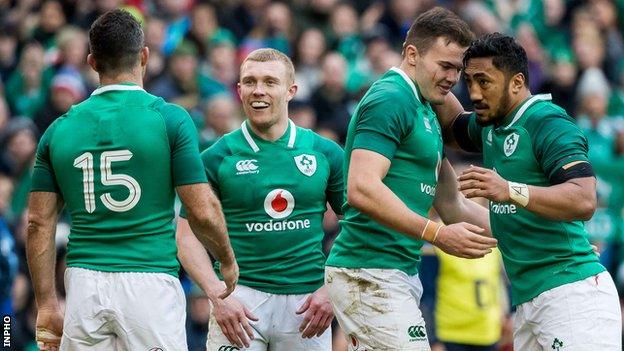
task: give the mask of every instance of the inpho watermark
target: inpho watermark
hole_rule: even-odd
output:
[[[7,315],[3,317],[3,347],[11,347],[11,317]]]

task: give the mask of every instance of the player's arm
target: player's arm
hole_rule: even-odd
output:
[[[63,206],[63,202],[59,194],[52,192],[44,192],[38,191],[30,193],[28,204],[28,219],[26,249],[27,258],[32,280],[38,312],[36,325],[37,341],[43,349],[51,349],[59,346],[63,325],[63,319],[59,306],[55,284],[56,249],[55,244],[56,225],[59,214]]]
[[[206,294],[212,303],[216,320],[225,335],[231,343],[240,347],[249,347],[249,340],[253,338],[253,331],[247,319],[258,320],[253,314],[232,296],[226,297],[223,292],[228,293],[224,285],[215,274],[213,266],[208,254],[193,232],[186,218],[180,217],[177,222],[176,239],[178,250],[178,257],[184,269]]]
[[[210,251],[217,260],[222,264],[221,269],[227,289],[223,296],[229,295],[234,290],[238,277],[238,268],[232,248],[229,239],[221,206],[219,201],[212,191],[207,183],[192,184],[179,186],[176,189],[185,209],[190,227],[201,244]]]
[[[447,253],[462,257],[481,257],[490,252],[497,242],[495,239],[482,236],[484,229],[467,223],[459,223],[446,226],[433,222],[409,209],[402,200],[387,187],[382,181],[389,169],[391,163],[389,159],[373,151],[362,149],[354,149],[351,155],[347,183],[347,200],[349,204],[384,225],[414,238],[427,240]]]
[[[489,221],[489,211],[485,208],[474,201],[468,199],[458,190],[459,186],[455,172],[447,158],[444,158],[441,165],[436,189],[436,193],[433,205],[444,223],[450,223],[467,222],[485,229],[482,234],[488,236],[492,236]]]
[[[495,172],[489,169],[473,166],[467,169],[459,178],[462,183],[460,190],[467,190],[467,198],[478,197],[484,197],[496,202],[511,202],[541,216],[549,219],[562,221],[589,220],[595,211],[596,205],[596,182],[590,164],[585,161],[578,163],[573,162],[563,165],[557,173],[557,179],[562,180],[560,184],[543,187],[507,181]]]
[[[512,202],[548,219],[564,221],[587,220],[592,216],[596,206],[596,183],[593,170],[587,156],[588,148],[587,140],[576,124],[568,117],[556,113],[527,121],[525,127],[530,133],[534,157],[549,180],[550,186],[538,186],[525,184],[520,181],[510,182],[493,171],[477,167],[472,167],[465,171],[460,178],[462,188],[471,192],[466,197],[485,195],[488,199],[499,202]]]
[[[468,152],[481,152],[482,148],[480,135],[481,127],[476,122],[474,114],[465,110],[453,93],[450,93],[446,95],[444,104],[432,105],[442,130],[443,139],[446,146],[449,146],[457,149],[461,149]]]

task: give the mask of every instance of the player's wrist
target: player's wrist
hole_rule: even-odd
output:
[[[422,240],[425,240],[431,243],[435,243],[438,238],[440,232],[444,225],[428,219],[422,231],[421,232],[420,236]]]
[[[528,205],[530,196],[529,189],[527,184],[508,181],[508,186],[509,200],[523,207],[525,207]]]

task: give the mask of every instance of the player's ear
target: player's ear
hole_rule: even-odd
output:
[[[87,62],[89,65],[94,71],[98,72],[97,65],[97,64],[92,54],[88,54],[87,58]]]
[[[148,61],[149,55],[149,48],[146,46],[141,49],[140,56],[141,66],[144,67],[146,66]]]
[[[524,88],[525,84],[525,77],[523,73],[516,73],[512,78],[510,81],[511,87],[511,92],[514,94],[518,94]]]
[[[411,44],[404,44],[403,52],[404,58],[405,59],[407,60],[408,64],[414,66],[417,62],[419,58],[419,55],[418,50],[415,45]]]
[[[287,97],[287,101],[293,100],[292,99],[295,95],[298,89],[298,86],[295,84],[293,84],[289,87]]]

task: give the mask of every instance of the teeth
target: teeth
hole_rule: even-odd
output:
[[[269,105],[265,102],[255,101],[251,103],[251,105],[252,107],[257,108],[268,107]]]

